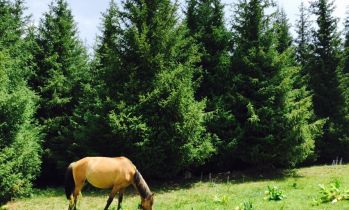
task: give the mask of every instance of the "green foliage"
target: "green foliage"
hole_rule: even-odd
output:
[[[349,134],[346,129],[349,125],[349,12],[345,21],[345,32],[344,49],[342,53],[341,54],[341,59],[337,69],[337,73],[339,80],[339,88],[341,96],[343,99],[343,103],[340,108],[341,108],[340,113],[342,117],[343,121],[342,122],[343,130],[344,132],[340,138],[343,143],[345,143],[341,145],[344,146],[343,150],[346,150],[346,148],[349,148]]]
[[[321,195],[319,199],[319,202],[326,203],[328,202],[335,203],[342,200],[349,200],[349,190],[346,190],[344,191],[340,189],[340,183],[338,180],[333,183],[330,183],[328,187],[322,184],[319,185],[320,189],[320,193]]]
[[[310,61],[309,61],[311,53],[311,41],[310,20],[309,22],[310,16],[307,11],[308,11],[304,4],[304,2],[302,2],[299,8],[299,20],[297,21],[297,25],[296,29],[297,35],[295,42],[297,44],[296,49],[296,58],[297,62],[301,65],[303,71],[307,71],[305,69]],[[307,73],[308,72],[304,72],[303,75]]]
[[[33,91],[28,88],[27,81],[31,68],[25,64],[31,58],[24,40],[25,35],[22,23],[24,19],[22,16],[23,8],[22,1],[16,1],[12,3],[8,1],[0,1],[0,14],[5,14],[0,16],[0,26],[2,33],[0,33],[0,166],[0,204],[17,197],[30,195],[32,183],[40,171],[40,166],[41,162],[40,155],[41,148],[39,142],[41,138],[40,127],[35,123],[34,116],[36,109],[38,98]]]
[[[119,10],[116,2],[112,0],[103,18],[101,35],[98,39],[93,60],[89,63],[86,51],[78,37],[76,26],[66,0],[54,0],[42,19],[38,28],[29,25],[23,14],[23,0],[1,0],[0,6],[0,164],[5,167],[0,169],[0,196],[6,200],[16,196],[28,195],[32,182],[39,172],[40,152],[43,148],[43,180],[58,180],[68,163],[84,156],[128,156],[147,177],[172,178],[186,170],[196,171],[200,166],[212,170],[224,170],[239,166],[275,167],[290,168],[319,155],[321,160],[329,160],[339,156],[347,160],[349,145],[349,31],[349,17],[346,22],[344,48],[336,29],[337,19],[333,17],[333,2],[328,0],[313,1],[311,8],[318,26],[312,35],[305,6],[301,6],[295,47],[289,31],[290,25],[284,11],[264,12],[273,10],[274,2],[267,0],[239,0],[236,5],[231,33],[226,27],[224,20],[224,6],[220,0],[188,0],[184,21],[178,18],[178,5],[170,0],[131,0],[123,1]],[[270,197],[282,197],[276,189],[269,187]],[[216,203],[225,204],[231,202],[228,197],[217,198]],[[323,191],[329,194],[337,190],[323,187]],[[241,209],[252,209],[252,203],[246,203]],[[40,149],[41,131],[44,139]]]
[[[232,70],[234,74],[234,84],[236,93],[233,112],[238,120],[243,132],[237,141],[236,155],[245,163],[266,167],[272,165],[280,167],[293,167],[307,158],[313,151],[315,138],[321,135],[323,122],[314,120],[313,108],[311,95],[306,86],[302,83],[304,79],[300,69],[296,67],[295,54],[291,44],[290,37],[287,27],[287,19],[284,13],[280,12],[274,22],[270,22],[272,16],[264,15],[264,10],[270,6],[269,1],[254,1],[242,1],[237,5],[234,26],[234,38],[236,47],[232,59]]]
[[[102,35],[98,39],[98,45],[96,51],[95,59],[93,67],[95,70],[96,75],[95,76],[96,81],[95,82],[97,86],[101,86],[100,95],[103,97],[110,97],[116,100],[121,91],[114,91],[116,90],[120,90],[124,87],[122,86],[124,79],[126,81],[127,73],[119,69],[120,61],[118,56],[121,52],[120,46],[121,36],[120,36],[122,32],[120,24],[120,20],[119,10],[117,6],[114,1],[111,1],[108,9],[104,15],[103,13],[103,18]]]
[[[230,62],[228,53],[230,48],[231,37],[231,33],[225,28],[223,6],[220,0],[211,0],[207,1],[199,0],[190,0],[188,3],[188,7],[186,13],[186,19],[185,21],[189,30],[188,32],[191,37],[193,37],[199,46],[199,50],[201,57],[199,65],[202,69],[201,78],[200,76],[201,81],[197,93],[198,97],[201,98],[207,97],[209,99],[208,103],[212,104],[210,108],[215,106],[217,98],[222,96],[229,88],[229,72]]]
[[[206,120],[206,126],[208,131],[212,133],[215,137],[213,142],[217,149],[217,153],[214,158],[218,160],[218,167],[230,167],[226,163],[231,162],[231,152],[234,148],[236,144],[236,138],[240,133],[235,117],[230,110],[233,109],[230,97],[233,85],[231,77],[230,66],[231,65],[229,52],[231,47],[231,34],[226,28],[224,21],[224,6],[220,0],[189,0],[187,6],[185,22],[188,28],[188,34],[199,46],[200,59],[197,65],[200,71],[194,73],[194,80],[198,80],[199,83],[196,92],[196,97],[200,99],[205,98],[207,101],[206,111],[210,113]],[[217,167],[217,163],[215,162],[213,167]]]
[[[306,86],[298,83],[303,80],[299,67],[287,67],[281,70],[281,73],[284,78],[280,85],[286,92],[284,100],[284,120],[288,123],[284,126],[287,128],[287,136],[283,136],[284,140],[282,146],[281,145],[282,150],[287,150],[283,146],[289,145],[288,156],[279,157],[285,161],[289,160],[292,166],[303,161],[313,154],[314,148],[314,141],[322,135],[322,129],[325,122],[324,120],[314,120],[315,116],[313,110],[312,97]],[[294,141],[303,143],[300,144],[294,144]]]
[[[268,190],[266,192],[265,190],[265,195],[264,199],[270,201],[278,201],[282,200],[286,198],[286,195],[284,195],[283,191],[281,191],[278,187],[274,186],[272,187],[268,186]]]
[[[136,1],[128,1],[123,4],[124,9],[121,13],[113,2],[104,17],[102,34],[96,53],[95,66],[99,81],[98,97],[106,100],[102,103],[101,118],[109,127],[105,128],[111,131],[111,136],[105,136],[105,142],[112,142],[108,149],[115,154],[127,154],[145,174],[160,177],[173,177],[180,171],[190,166],[202,164],[214,151],[210,136],[206,131],[204,124],[205,120],[205,101],[196,101],[194,97],[194,88],[193,75],[196,70],[194,66],[198,60],[197,48],[190,39],[186,39],[186,28],[177,23],[176,14],[177,7],[169,1],[140,2]],[[102,150],[98,154],[108,154],[108,150]],[[121,20],[128,24],[118,24]]]
[[[274,99],[274,96],[261,95],[257,97],[259,93],[258,89],[264,89],[266,94],[268,90],[268,82],[272,81],[271,77],[266,78],[264,72],[276,72],[273,67],[268,65],[273,63],[269,59],[276,56],[274,51],[269,50],[271,39],[267,37],[267,34],[261,32],[267,30],[268,24],[266,20],[267,18],[264,14],[264,9],[270,5],[265,1],[239,1],[235,8],[235,13],[233,25],[233,38],[235,47],[232,58],[232,63],[233,81],[234,86],[233,93],[234,100],[231,106],[232,112],[236,117],[241,126],[242,134],[236,139],[237,143],[235,156],[239,157],[244,163],[259,165],[260,161],[267,162],[269,158],[265,157],[266,152],[261,149],[263,142],[269,142],[262,140],[259,144],[257,139],[262,139],[266,137],[260,131],[266,130],[270,123],[264,122],[264,117],[259,113],[259,109],[269,112],[271,107],[267,108],[265,103],[267,103],[269,97]]]
[[[41,162],[39,154],[40,154],[39,139],[40,137],[39,130],[33,122],[33,116],[36,109],[36,104],[37,98],[32,91],[26,87],[19,84],[15,89],[11,89],[10,85],[11,81],[8,76],[14,66],[8,54],[0,52],[0,78],[1,82],[0,89],[0,153],[0,165],[2,166],[0,170],[0,203],[10,200],[11,198],[28,195],[31,189],[32,182],[40,170],[39,166]]]
[[[80,100],[74,110],[72,120],[73,133],[75,144],[73,150],[75,154],[75,159],[89,155],[98,156],[118,156],[123,155],[128,156],[133,153],[127,145],[122,144],[117,135],[113,135],[113,130],[108,123],[114,123],[115,118],[108,115],[112,115],[112,107],[117,105],[117,103],[123,104],[118,97],[119,92],[123,87],[122,82],[125,81],[125,77],[121,77],[119,73],[119,49],[118,43],[120,35],[119,16],[119,11],[114,1],[111,1],[110,6],[107,11],[103,16],[102,34],[98,39],[95,55],[90,65],[90,75],[87,76],[86,83],[82,87],[82,92]],[[124,128],[119,127],[114,130],[117,133]]]
[[[284,9],[281,9],[276,12],[276,19],[274,23],[274,27],[277,43],[277,45],[276,50],[280,53],[282,53],[288,49],[292,44],[292,37],[289,31],[290,26],[285,12]]]
[[[313,13],[316,17],[316,22],[318,26],[317,30],[313,33],[314,39],[313,46],[314,50],[310,62],[309,72],[310,76],[310,86],[314,94],[313,101],[315,114],[318,119],[327,119],[323,129],[324,133],[322,138],[319,138],[316,142],[316,147],[319,153],[321,160],[326,161],[334,160],[336,156],[347,157],[348,142],[346,138],[348,130],[346,124],[343,113],[341,111],[344,104],[344,100],[341,94],[340,87],[340,75],[336,72],[339,65],[340,58],[339,54],[340,40],[339,34],[337,31],[337,27],[338,19],[333,16],[334,8],[333,1],[325,0],[319,0],[312,3],[311,7]]]
[[[44,170],[42,176],[46,180],[55,180],[58,173],[63,176],[63,172],[69,162],[76,158],[76,143],[73,138],[72,133],[72,116],[75,109],[79,103],[83,93],[84,86],[90,76],[87,64],[87,54],[77,36],[77,32],[73,17],[66,1],[64,0],[56,0],[51,3],[48,13],[45,13],[37,32],[34,32],[35,42],[32,47],[33,61],[36,66],[35,71],[30,83],[32,87],[38,94],[41,98],[37,116],[45,134],[45,138],[43,143],[44,151]]]

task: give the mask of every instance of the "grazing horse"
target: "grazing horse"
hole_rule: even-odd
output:
[[[141,203],[139,207],[145,210],[152,210],[153,200],[153,194],[140,173],[129,159],[125,157],[107,158],[109,157],[86,157],[75,162],[71,163],[67,169],[65,179],[65,191],[67,199],[70,201],[68,210],[76,210],[76,205],[78,196],[86,180],[95,187],[103,189],[112,189],[104,209],[107,210],[109,206],[112,202],[117,192],[119,193],[117,210],[121,209],[121,205],[125,188],[132,184],[139,193],[141,197]]]

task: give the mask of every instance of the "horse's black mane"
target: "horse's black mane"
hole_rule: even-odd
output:
[[[152,194],[148,186],[142,176],[138,170],[136,170],[134,177],[134,183],[138,191],[143,199],[145,199],[152,195]]]

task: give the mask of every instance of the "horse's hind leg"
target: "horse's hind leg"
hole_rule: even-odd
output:
[[[75,206],[74,199],[74,198],[72,194],[70,197],[68,210],[70,210],[74,209],[74,204]]]
[[[112,202],[116,194],[119,190],[120,189],[114,186],[111,192],[107,201],[107,203],[104,209],[105,210],[107,210]]]
[[[70,201],[68,210],[76,210],[76,208],[78,197],[80,193],[81,188],[79,189],[75,188],[74,192],[73,193],[70,198]]]
[[[73,194],[74,203],[74,207],[73,210],[74,210],[78,209],[76,207],[78,199],[78,197],[81,193],[81,190],[84,184],[84,182],[79,182],[81,183],[76,184]]]
[[[120,189],[119,192],[118,201],[118,205],[117,210],[120,210],[121,208],[122,201],[123,199],[124,189]]]

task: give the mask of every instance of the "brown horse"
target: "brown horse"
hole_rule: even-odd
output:
[[[71,163],[67,169],[65,179],[65,191],[67,199],[70,201],[68,210],[72,209],[76,210],[77,199],[86,180],[95,187],[103,189],[112,189],[104,209],[107,210],[115,196],[117,192],[119,193],[117,210],[121,209],[121,205],[125,188],[132,184],[139,193],[141,197],[141,203],[139,207],[145,210],[152,210],[153,200],[153,195],[142,176],[130,160],[125,157],[107,158],[109,157],[86,157],[75,162]]]

